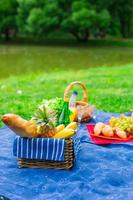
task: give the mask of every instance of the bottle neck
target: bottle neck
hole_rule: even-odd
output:
[[[76,106],[76,99],[77,95],[73,94],[72,95],[70,99],[69,106],[71,108],[75,108]]]

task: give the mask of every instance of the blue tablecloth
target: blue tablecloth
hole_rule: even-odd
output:
[[[75,139],[76,143],[75,147],[76,157],[76,161],[75,165],[73,169],[69,171],[65,170],[35,169],[18,169],[16,159],[12,153],[12,148],[13,142],[15,135],[7,128],[0,129],[0,194],[4,195],[12,200],[58,200],[102,200],[133,200],[133,144],[131,143],[119,144],[102,146],[94,145],[91,140],[87,132],[86,128],[83,123],[79,128],[77,135]],[[97,115],[95,121],[107,121],[112,114],[110,113],[97,112]]]

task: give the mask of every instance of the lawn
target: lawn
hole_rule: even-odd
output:
[[[37,105],[45,98],[63,97],[63,93],[66,86],[72,81],[79,80],[83,82],[86,86],[89,94],[89,102],[95,105],[97,109],[113,112],[122,112],[129,111],[133,110],[133,65],[131,64],[122,66],[114,67],[102,67],[83,69],[74,70],[70,69],[66,71],[62,70],[54,72],[42,73],[31,73],[26,75],[15,77],[11,77],[0,81],[0,94],[1,92],[0,101],[0,111],[1,115],[5,113],[15,113],[19,114],[29,120],[36,109]],[[79,92],[79,98],[81,99],[82,94],[83,93]],[[74,89],[78,89],[77,87]]]

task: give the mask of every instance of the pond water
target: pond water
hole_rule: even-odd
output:
[[[26,73],[42,71],[51,71],[64,69],[86,69],[91,67],[106,66],[112,67],[113,66],[118,66],[133,63],[133,47],[100,47],[67,46],[45,46],[29,45],[31,46],[25,45],[0,45],[0,78],[4,78],[13,75],[25,74]]]

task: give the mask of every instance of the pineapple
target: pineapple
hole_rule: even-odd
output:
[[[54,136],[56,132],[55,129],[53,122],[54,121],[54,117],[53,112],[47,109],[46,108],[43,104],[42,106],[40,106],[35,114],[32,119],[34,122],[35,120],[35,122],[37,126],[37,131],[38,137],[45,137],[49,138]]]

